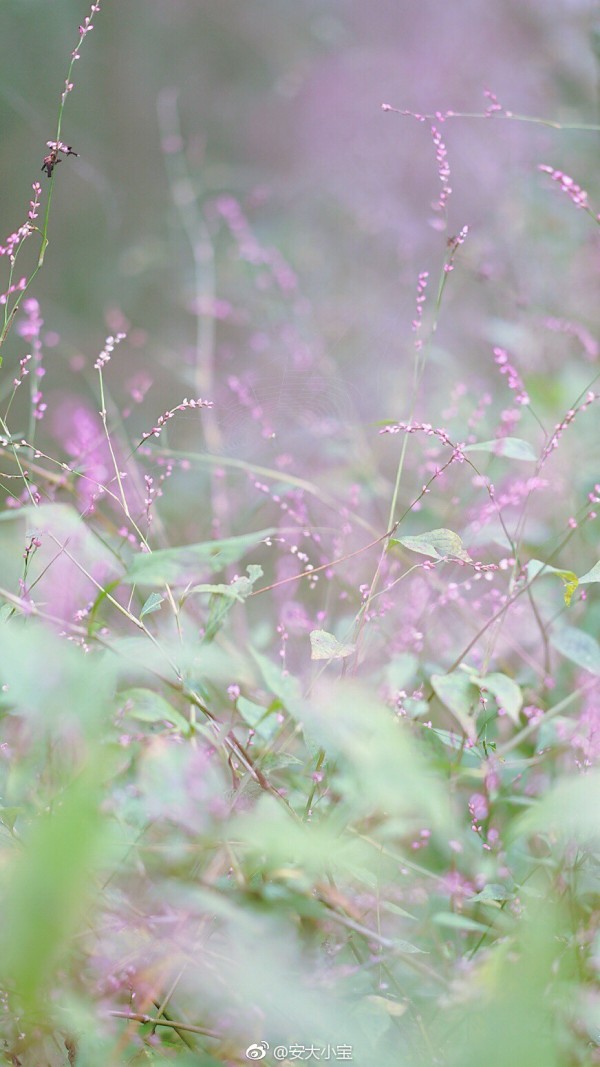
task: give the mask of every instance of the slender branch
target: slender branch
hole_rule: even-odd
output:
[[[213,1038],[217,1040],[222,1036],[217,1032],[209,1028],[167,1019],[163,1017],[157,1017],[141,1013],[114,1010],[109,1011],[110,1016],[144,1024],[151,1024],[154,1026],[162,1026],[171,1028],[175,1030],[181,1030]]]
[[[600,132],[600,124],[560,122],[535,116],[526,115],[506,110],[497,111],[493,113],[489,112],[457,112],[450,110],[442,113],[442,119],[484,119],[490,121],[506,120],[540,125],[558,130]],[[382,110],[410,117],[416,118],[420,121],[440,122],[440,113],[433,113],[417,114],[407,110],[393,107],[387,104],[382,104]]]

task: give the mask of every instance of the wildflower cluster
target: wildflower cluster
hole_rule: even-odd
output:
[[[445,429],[441,428],[434,428],[430,423],[410,422],[401,421],[393,424],[388,424],[379,431],[380,434],[396,434],[400,432],[405,432],[409,434],[419,433],[423,433],[428,436],[435,436],[445,445],[455,448]]]
[[[533,368],[494,346],[492,360],[479,359],[480,338],[522,336],[494,293],[486,305],[480,256],[503,255],[486,230],[485,212],[469,249],[471,270],[457,287],[453,264],[469,234],[469,225],[440,238],[450,197],[450,164],[442,132],[453,111],[407,112],[432,134],[440,195],[434,204],[435,269],[421,270],[406,258],[406,277],[416,276],[416,310],[408,314],[412,373],[370,366],[354,406],[336,401],[338,370],[329,343],[339,335],[338,306],[330,313],[304,293],[286,220],[286,256],[249,221],[262,191],[230,194],[213,170],[212,192],[196,201],[192,169],[172,186],[192,248],[193,286],[179,288],[179,305],[196,317],[196,343],[170,338],[176,358],[153,369],[145,335],[118,305],[106,308],[107,332],[90,380],[81,348],[45,325],[40,305],[14,269],[20,244],[35,227],[40,183],[35,184],[28,220],[3,246],[11,265],[3,306],[15,318],[15,351],[0,395],[0,898],[7,923],[0,952],[0,1046],[14,1063],[236,1062],[338,1051],[337,1058],[394,1067],[406,1057],[417,1063],[560,1063],[546,1052],[548,1031],[570,1066],[589,1062],[598,920],[593,842],[600,765],[600,646],[592,633],[600,567],[584,526],[600,503],[598,475],[545,463],[577,416],[600,397],[577,378],[597,356],[592,312],[543,320],[540,301],[518,304],[523,319],[575,338],[577,398],[557,419],[555,393],[523,384]],[[186,396],[139,435],[139,407],[178,372],[214,399],[214,410],[201,447],[194,413],[213,408],[213,400]],[[126,336],[129,358],[106,403],[104,369]],[[547,442],[541,450],[506,431],[529,412]],[[59,154],[75,154],[60,138],[62,113],[44,165],[50,178]],[[558,171],[550,173],[580,208],[588,195]],[[514,118],[488,89],[484,118]],[[71,68],[101,4],[93,3],[71,54]],[[183,138],[165,129],[163,152],[183,155]],[[272,417],[291,382],[301,382],[279,418]],[[385,397],[399,421],[376,423]],[[516,1017],[514,1043],[497,1024]],[[467,316],[458,313],[458,290],[468,293]],[[253,447],[235,437],[243,418]],[[182,433],[162,432],[179,412]],[[496,414],[506,385],[510,407]]]
[[[497,346],[493,348],[494,360],[499,369],[501,374],[506,376],[508,386],[515,394],[515,402],[521,406],[529,406],[530,399],[523,382],[515,366],[510,360],[509,356],[505,349]]]
[[[485,113],[486,117],[490,117],[495,114],[501,114],[507,117],[511,117],[511,113],[506,110],[499,102],[495,93],[488,89],[484,89],[484,96],[488,103],[486,106]]]
[[[41,193],[41,187],[40,183],[36,181],[32,186],[34,195],[30,201],[27,221],[16,231],[9,235],[4,244],[0,244],[0,256],[7,256],[13,265],[15,261],[17,252],[22,244],[30,235],[35,229],[33,223],[38,216]]]

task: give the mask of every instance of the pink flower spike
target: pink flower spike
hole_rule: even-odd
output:
[[[541,172],[549,174],[552,180],[558,183],[576,207],[581,208],[589,209],[587,192],[580,187],[570,176],[545,164],[540,164],[538,168]]]
[[[435,126],[431,126],[431,132],[436,152],[436,157],[438,168],[438,174],[442,186],[442,190],[438,201],[434,202],[432,206],[434,211],[441,212],[445,210],[447,202],[452,192],[450,185],[450,170],[447,157],[447,150],[439,131]]]
[[[106,339],[104,348],[98,357],[94,365],[94,369],[101,371],[102,369],[109,360],[114,349],[125,338],[127,334],[119,333],[115,336],[108,336]]]

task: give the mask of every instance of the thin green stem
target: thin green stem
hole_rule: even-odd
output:
[[[72,54],[70,63],[65,81],[65,88],[61,94],[57,120],[55,142],[60,142],[60,138],[65,107],[67,97],[72,88],[71,77],[76,58],[83,39],[80,35],[77,47]],[[34,275],[43,264],[46,250],[49,242],[48,235],[51,207],[55,178],[54,171],[50,177],[50,182],[44,215],[44,219],[41,234],[41,244],[38,262]]]
[[[148,1015],[144,1013],[139,1013],[115,1010],[109,1011],[110,1017],[120,1018],[125,1020],[158,1026],[162,1026],[171,1028],[177,1031],[180,1030],[213,1038],[218,1039],[220,1035],[215,1031],[207,1028],[159,1017]]]
[[[458,238],[451,239],[444,255],[443,265],[440,273],[432,319],[426,344],[415,350],[413,395],[411,400],[408,424],[410,425],[414,417],[419,391],[425,370],[430,342],[437,329],[445,288],[459,247],[464,241],[465,232]],[[377,564],[365,602],[357,616],[355,623],[356,635],[356,650],[354,663],[356,668],[358,664],[359,647],[365,619],[372,601],[376,593],[387,547],[384,545]],[[397,504],[404,470],[408,443],[408,434],[405,433],[396,472],[388,520],[388,529],[394,533],[410,509],[406,509],[400,519],[395,520]]]
[[[0,333],[0,349],[4,343],[23,299],[29,290],[44,262],[46,250],[49,243],[48,233],[55,178],[53,169],[49,178],[48,191],[41,230],[27,222],[27,231],[23,236],[12,258],[9,276],[9,288],[14,276],[14,266],[18,254],[24,242],[31,233],[36,232],[40,234],[40,249],[37,264],[27,279],[24,287],[19,292],[10,310],[8,299],[5,306],[3,327]],[[64,88],[61,94],[56,125],[55,143],[59,144],[66,100],[73,87],[71,80],[74,65],[79,56],[79,49],[88,31],[80,32],[77,46],[72,52]],[[92,15],[98,11],[100,6],[97,2],[92,8],[89,18],[90,22]]]
[[[108,430],[107,421],[107,415],[104,392],[102,369],[98,368],[101,404],[100,416],[102,420],[105,435],[113,464],[116,479],[119,490],[120,499],[123,510],[128,519],[132,522],[122,482],[122,478],[112,444],[111,437]],[[136,532],[139,532],[136,526]]]

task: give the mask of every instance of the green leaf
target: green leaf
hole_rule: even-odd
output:
[[[381,908],[386,911],[414,921],[417,921],[414,915],[401,907],[392,901],[387,900],[381,903]]]
[[[404,1002],[396,1001],[374,994],[372,994],[366,997],[366,1000],[371,1007],[387,1016],[396,1017],[401,1017],[408,1009],[408,1004]],[[413,946],[408,946],[414,950]]]
[[[247,551],[271,536],[276,532],[275,528],[269,528],[250,534],[169,549],[164,549],[149,553],[140,553],[136,555],[122,580],[126,584],[157,585],[188,585],[201,572],[208,570],[216,573],[241,559]]]
[[[270,741],[281,725],[277,719],[277,708],[266,708],[255,703],[242,696],[237,699],[236,706],[242,720],[264,740]]]
[[[432,675],[430,680],[434,691],[440,700],[454,716],[469,739],[475,741],[477,736],[475,723],[474,719],[479,706],[479,689],[472,676],[463,671],[456,671],[449,674],[441,675]]]
[[[495,697],[499,706],[503,708],[511,719],[518,725],[519,716],[523,703],[523,697],[519,685],[511,678],[501,673],[493,673],[475,679],[478,685],[490,691]]]
[[[341,793],[348,808],[360,817],[384,811],[388,818],[396,816],[403,827],[406,819],[430,820],[423,824],[449,832],[450,814],[441,784],[436,778],[431,767],[414,742],[409,724],[390,715],[389,708],[376,698],[370,689],[353,681],[323,679],[302,702],[301,715],[307,738],[326,752],[329,766],[334,763],[332,791]]]
[[[489,932],[489,926],[471,919],[462,915],[450,912],[441,912],[436,914],[432,917],[432,921],[438,925],[450,929],[454,929],[469,932]]]
[[[468,898],[471,901],[500,903],[513,899],[515,895],[514,891],[509,890],[503,884],[488,883],[483,890],[473,896]]]
[[[115,664],[112,652],[83,658],[80,651],[57,636],[33,619],[28,619],[26,625],[8,623],[0,628],[0,653],[1,681],[6,688],[2,695],[14,710],[14,714],[27,718],[42,734],[57,729],[66,722],[78,723],[88,736],[103,729],[113,693]]]
[[[592,636],[574,627],[563,627],[551,635],[550,640],[559,653],[579,666],[593,674],[600,676],[600,645]]]
[[[450,530],[443,527],[429,532],[390,540],[390,546],[400,545],[412,551],[437,559],[453,558],[470,561],[470,557],[464,548],[460,536]]]
[[[120,700],[126,704],[126,714],[132,718],[144,722],[153,723],[162,722],[171,724],[184,733],[189,733],[190,725],[188,721],[179,711],[174,708],[159,694],[147,689],[134,687],[124,691],[120,695]]]
[[[107,824],[101,812],[107,777],[112,772],[103,756],[97,754],[60,792],[60,801],[37,816],[28,830],[27,839],[10,872],[3,871],[3,880],[10,873],[3,902],[10,915],[10,923],[4,923],[0,936],[3,975],[9,974],[12,987],[28,1012],[38,1010],[68,952],[74,934],[87,928],[89,900],[94,886],[94,872],[101,861]]]
[[[491,453],[496,456],[523,461],[536,461],[538,457],[530,444],[526,441],[522,439],[511,437],[504,438],[471,444],[462,447],[462,451],[465,453],[482,451]]]
[[[235,601],[243,602],[251,593],[254,582],[264,574],[261,567],[257,565],[248,565],[248,576],[240,576],[228,585],[203,585],[197,586],[190,592],[207,592],[211,594],[209,604],[209,612],[204,631],[203,642],[211,642],[221,628]]]
[[[598,838],[600,799],[600,771],[596,769],[584,774],[579,774],[565,778],[533,805],[514,822],[509,834],[513,838],[543,831],[559,832],[581,840]]]
[[[234,819],[229,825],[237,841],[242,842],[256,854],[262,864],[266,861],[270,868],[287,870],[302,878],[322,877],[327,870],[356,874],[357,867],[366,866],[372,861],[371,849],[357,838],[349,839],[340,835],[335,826],[333,820],[310,823],[302,823],[291,818],[290,814],[270,797],[263,794],[257,802],[252,812]]]
[[[12,832],[17,818],[23,813],[24,809],[19,806],[10,806],[6,807],[0,807],[0,822]]]
[[[565,570],[551,566],[536,559],[531,559],[527,565],[527,575],[528,581],[531,581],[539,575],[543,577],[546,575],[556,575],[561,578],[565,586],[564,593],[564,602],[569,607],[573,594],[582,580],[577,578],[576,574],[569,570]],[[600,581],[600,572],[598,579]]]
[[[351,644],[341,644],[334,635],[323,630],[315,630],[310,633],[311,655],[311,660],[323,660],[342,659],[351,655],[355,650],[355,645]]]
[[[196,593],[202,593],[219,595],[228,597],[235,600],[242,601],[249,595],[252,590],[253,585],[264,573],[261,566],[251,564],[247,568],[247,576],[241,576],[237,578],[229,584],[201,584],[194,586],[186,592],[186,597],[191,594]]]
[[[302,699],[300,685],[297,679],[290,675],[284,675],[280,667],[276,665],[267,657],[251,648],[249,650],[259,668],[265,684],[269,690],[291,714],[295,719],[301,719],[304,708],[304,703]]]
[[[600,561],[594,565],[594,567],[579,578],[579,584],[588,584],[600,582]]]
[[[154,592],[149,595],[142,608],[139,616],[141,620],[146,615],[158,611],[165,598],[161,594]]]
[[[267,903],[274,910],[291,912],[296,916],[310,917],[316,919],[322,919],[326,913],[322,902],[295,890],[285,883],[273,882],[267,882],[260,887],[260,898]]]
[[[427,952],[411,943],[399,938],[394,938],[394,949],[399,952],[409,955],[426,953]]]
[[[386,664],[385,670],[386,682],[391,689],[406,689],[413,680],[417,672],[419,665],[418,659],[414,654],[407,652],[401,652],[391,657]]]

